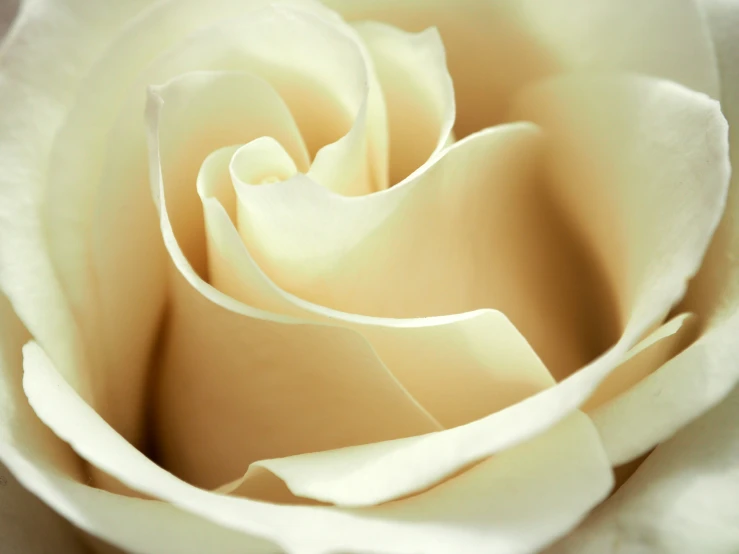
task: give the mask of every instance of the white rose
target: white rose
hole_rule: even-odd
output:
[[[739,378],[739,289],[736,187],[730,188],[729,122],[739,118],[739,61],[732,59],[739,5],[721,0],[345,0],[26,0],[0,51],[0,458],[19,483],[76,527],[89,545],[138,553],[271,552],[485,553],[578,552],[735,552],[739,547],[737,394],[697,421],[727,396]],[[7,475],[11,501],[0,498],[0,539],[17,551],[79,551],[78,537]],[[48,531],[42,536],[27,532],[31,523]]]

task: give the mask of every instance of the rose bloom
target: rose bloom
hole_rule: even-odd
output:
[[[739,396],[729,394],[739,378],[739,184],[731,186],[730,134],[739,128],[739,2],[714,0],[197,0],[25,0],[3,43],[0,60],[0,458],[7,468],[0,492],[2,552],[265,553],[491,554],[637,552],[730,554],[739,551]]]

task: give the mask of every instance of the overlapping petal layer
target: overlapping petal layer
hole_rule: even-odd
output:
[[[325,0],[326,4],[351,20],[371,20],[382,21],[409,31],[420,31],[429,27],[438,27],[445,45],[450,72],[454,81],[458,112],[456,128],[460,137],[504,120],[510,103],[523,87],[547,76],[574,71],[631,71],[668,79],[718,98],[719,80],[711,39],[698,7],[693,0],[660,0],[647,3],[637,0],[556,0],[401,0]]]
[[[67,441],[84,457],[130,486],[232,529],[272,538],[286,549],[322,551],[371,549],[384,552],[411,553],[422,547],[424,552],[443,553],[453,546],[469,552],[486,552],[490,544],[498,545],[502,552],[523,552],[536,550],[573,525],[585,510],[606,493],[611,484],[610,472],[592,424],[583,416],[574,414],[547,435],[493,459],[421,495],[382,507],[362,510],[274,505],[207,492],[179,480],[140,453],[105,423],[62,379],[36,344],[25,347],[24,386],[31,403],[42,420]],[[541,479],[534,487],[529,487],[532,478]],[[459,518],[460,512],[470,516]],[[556,505],[556,517],[551,516]]]
[[[528,364],[531,389],[520,393],[522,397],[551,385],[544,369],[506,317],[493,311],[430,321],[380,321],[379,318],[350,317],[330,309],[323,309],[275,287],[257,265],[243,266],[257,276],[251,281],[259,301],[273,302],[280,307],[268,309],[287,314],[286,317],[248,308],[219,294],[200,280],[187,261],[205,276],[205,235],[200,235],[199,208],[193,178],[210,147],[238,146],[251,138],[239,137],[235,142],[219,140],[202,144],[191,165],[166,176],[165,186],[189,188],[187,207],[170,211],[176,227],[178,218],[196,218],[192,229],[187,224],[173,230],[166,210],[162,210],[164,235],[177,269],[169,274],[177,284],[173,311],[188,309],[187,295],[204,310],[198,313],[218,313],[239,323],[218,328],[236,330],[253,325],[266,333],[256,342],[264,355],[263,368],[274,365],[274,360],[295,360],[303,369],[305,356],[317,361],[316,354],[352,359],[354,365],[372,369],[364,373],[368,381],[379,385],[377,398],[396,398],[394,406],[405,406],[401,422],[416,421],[400,434],[424,433],[423,426],[439,427],[431,416],[404,391],[414,379],[419,389],[413,395],[430,395],[422,404],[438,404],[432,411],[446,425],[465,424],[453,430],[346,450],[264,463],[299,494],[359,507],[428,488],[471,463],[487,461],[411,499],[399,501],[376,509],[329,511],[327,508],[285,509],[240,499],[230,499],[188,487],[145,459],[89,409],[85,402],[100,410],[127,439],[136,439],[140,428],[147,354],[150,348],[162,306],[166,260],[155,238],[158,231],[154,210],[146,208],[146,168],[143,135],[137,113],[141,110],[143,84],[160,83],[187,70],[243,70],[241,23],[220,23],[198,36],[188,38],[183,48],[177,47],[139,76],[139,69],[201,24],[208,22],[199,17],[212,9],[199,2],[165,3],[145,13],[131,25],[123,39],[98,63],[60,137],[60,144],[51,164],[61,166],[59,180],[54,180],[54,191],[70,187],[70,195],[52,196],[44,223],[39,223],[41,173],[21,172],[2,184],[8,189],[8,212],[22,211],[29,216],[22,225],[13,223],[18,214],[3,218],[11,238],[0,254],[1,282],[32,334],[39,340],[70,385],[82,392],[83,400],[70,390],[37,346],[28,346],[26,390],[39,415],[60,436],[67,440],[93,464],[132,487],[203,516],[203,520],[153,501],[125,498],[92,490],[53,468],[57,462],[28,451],[19,453],[17,442],[4,436],[3,457],[26,484],[80,526],[132,550],[158,549],[133,531],[147,516],[152,524],[162,525],[157,540],[166,534],[179,535],[173,539],[187,552],[199,543],[185,539],[194,536],[175,532],[186,525],[214,541],[223,541],[222,551],[255,548],[270,552],[271,546],[240,532],[247,532],[277,540],[284,548],[329,550],[365,549],[369,547],[389,552],[429,551],[445,552],[460,547],[485,553],[493,545],[503,552],[534,551],[570,528],[603,495],[611,482],[608,465],[589,422],[579,414],[570,415],[622,359],[624,353],[658,323],[680,296],[684,281],[693,274],[702,255],[702,245],[711,236],[712,215],[719,210],[721,174],[707,178],[705,209],[692,227],[694,235],[680,235],[676,256],[659,257],[659,264],[651,263],[648,252],[627,266],[635,272],[627,280],[610,268],[607,274],[618,293],[623,323],[632,315],[624,336],[612,351],[586,368],[584,373],[523,402],[474,423],[466,422],[516,401],[518,393],[460,408],[458,402],[448,407],[439,397],[451,361],[463,359],[469,383],[491,382],[507,376],[490,353],[479,350],[490,332],[512,338],[514,363]],[[466,103],[458,128],[462,135],[474,130],[469,114],[476,109],[484,123],[498,122],[508,105],[507,94],[543,74],[576,68],[635,69],[669,77],[715,95],[715,75],[697,13],[689,2],[671,5],[674,14],[671,24],[682,30],[679,42],[657,17],[665,7],[592,2],[587,9],[581,3],[542,5],[534,1],[515,6],[507,2],[459,6],[430,2],[423,5],[406,2],[388,19],[401,21],[413,9],[415,24],[424,22],[420,14],[450,15],[432,22],[441,24],[442,37],[450,37],[451,73],[459,75],[460,93],[465,99],[500,98],[483,109],[480,103]],[[314,172],[322,183],[347,195],[384,188],[384,132],[376,87],[365,87],[362,78],[346,81],[359,91],[342,110],[336,96],[321,109],[300,111],[290,99],[296,88],[275,86],[291,109],[312,158],[319,147],[350,132],[324,153],[328,169]],[[39,167],[83,74],[105,43],[96,36],[83,35],[85,55],[70,52],[70,58],[84,60],[69,75],[50,72],[50,80],[60,80],[60,101],[40,102],[39,95],[28,94],[36,106],[48,106],[48,126],[24,122],[3,113],[3,125],[34,131],[20,143],[33,146],[4,150],[14,160],[27,156],[28,166]],[[637,446],[629,445],[631,451],[650,447],[674,429],[675,421],[695,414],[723,395],[735,377],[719,354],[726,337],[715,332],[695,346],[706,356],[697,361],[715,368],[710,385],[673,423],[647,427]],[[474,58],[461,56],[464,46],[482,38],[485,46],[520,46],[534,36],[533,47],[515,50],[523,56],[521,73],[501,70],[489,82],[465,70],[476,67]],[[685,175],[696,177],[700,164],[690,165],[702,156],[721,159],[720,131],[712,105],[698,101],[687,119],[686,134],[693,123],[703,122],[714,151],[699,143],[683,165]],[[45,62],[32,60],[33,50],[23,53],[24,40],[15,39],[8,51],[16,52],[23,64],[14,65],[4,76],[30,75],[28,91],[47,89],[34,81]],[[186,325],[175,314],[165,344],[186,344],[175,340],[178,332],[191,339],[194,334],[208,339],[208,316]],[[368,52],[363,47],[344,49],[372,76],[369,51],[377,63],[381,55],[383,40],[395,41],[402,33],[382,36],[374,49],[368,38]],[[495,20],[513,31],[509,33],[476,33],[470,14],[482,21],[493,14],[505,15]],[[309,328],[303,358],[298,349],[279,353],[278,347],[293,343],[284,337],[297,327]],[[644,51],[618,47],[606,38],[624,34],[650,38]],[[235,346],[229,355],[222,347],[225,339],[245,336],[240,333],[214,339],[215,350],[232,359],[234,371],[244,362]],[[118,10],[107,10],[111,29],[140,6],[129,3]],[[590,245],[597,254],[600,239],[597,225],[587,221],[574,235],[597,238]],[[366,427],[382,437],[404,427],[393,422],[384,428],[381,415]],[[194,368],[199,344],[190,344],[175,365]],[[319,26],[338,22],[322,9],[300,19]],[[228,202],[209,203],[224,231],[229,214]],[[218,2],[219,16],[241,13],[243,2]],[[577,198],[553,195],[578,221]],[[347,159],[360,177],[340,183],[331,180],[347,175],[341,168]],[[19,29],[33,30],[36,13],[28,7]],[[353,31],[342,27],[334,37],[343,44],[354,43]],[[335,125],[316,125],[311,117],[328,110]],[[211,403],[233,393],[222,385],[211,389]],[[384,366],[406,367],[405,379],[395,381]],[[438,122],[443,136],[446,119],[425,119],[434,110],[418,115],[416,122]],[[226,235],[227,263],[238,249],[232,235]],[[246,68],[260,75],[281,81],[258,63]],[[55,267],[45,262],[43,241],[49,239]],[[47,322],[35,306],[44,305],[58,311]],[[557,194],[588,181],[580,176],[574,184],[560,181]],[[662,255],[672,244],[657,240],[648,246]],[[207,199],[204,213],[212,246],[217,232],[210,225]],[[96,162],[83,164],[79,174],[74,160],[85,153]],[[64,7],[73,22],[77,11],[86,9],[71,2]],[[399,70],[386,59],[389,66],[376,63],[379,75]],[[308,407],[317,419],[305,422],[312,428],[327,412]],[[548,134],[561,122],[538,118]],[[35,183],[27,192],[12,187],[20,179]],[[284,8],[259,12],[263,24]],[[681,334],[671,334],[669,326],[655,332],[667,335],[655,347]],[[232,476],[243,471],[243,459],[224,472]],[[556,28],[543,25],[544,16],[553,21],[561,14],[563,21]],[[518,470],[521,478],[503,481],[496,476]],[[461,145],[467,155],[484,133]],[[96,429],[86,436],[76,422],[89,422]],[[388,10],[385,2],[365,4],[362,9]],[[602,48],[581,48],[597,34]],[[413,163],[405,160],[395,174],[399,180]],[[671,269],[667,280],[654,273],[653,266]],[[658,149],[671,150],[668,136],[657,139]],[[213,37],[229,37],[225,49],[207,47],[219,43]],[[85,381],[91,367],[97,375],[87,393]],[[8,406],[23,406],[17,387]],[[94,132],[81,134],[85,121],[96,121]],[[662,90],[654,93],[670,109],[669,94]],[[19,421],[36,421],[27,409],[19,412]],[[15,256],[27,245],[35,250],[22,260]],[[313,339],[325,331],[327,336],[345,336],[327,339],[328,346]],[[214,382],[203,379],[202,369],[193,381],[208,387]],[[206,519],[242,531],[232,534]],[[684,49],[685,56],[664,56],[664,52]],[[450,520],[452,512],[465,514],[464,522]],[[271,68],[274,52],[260,53]],[[69,207],[85,206],[71,220]],[[491,90],[466,86],[474,82],[492,86]],[[130,101],[125,99],[129,84],[136,81]],[[146,46],[126,49],[146,36]],[[297,323],[295,316],[315,320],[311,324]],[[545,497],[554,504],[541,503],[542,490],[550,492]],[[471,30],[461,38],[454,26]],[[524,481],[532,495],[519,494]],[[200,324],[204,327],[189,333],[187,326]],[[387,96],[390,113],[396,108],[390,95]],[[337,330],[336,321],[355,330]],[[321,374],[330,375],[332,387],[339,371]],[[437,377],[424,382],[424,370]],[[663,412],[675,416],[672,402]],[[358,330],[372,342],[373,350],[356,331]],[[387,482],[387,488],[373,489],[373,484]],[[531,474],[543,479],[532,487]],[[453,452],[449,459],[439,458],[439,453]],[[111,75],[111,68],[122,68],[120,75]],[[79,237],[95,236],[90,245]],[[545,50],[553,54],[548,60],[539,53]],[[698,367],[687,357],[680,363]],[[376,125],[363,134],[362,125]],[[254,36],[266,44],[271,37]],[[428,152],[432,144],[425,145],[418,152]],[[24,281],[32,269],[34,281]],[[54,444],[53,436],[39,442]],[[567,130],[580,123],[569,120]],[[344,185],[360,185],[354,192]],[[363,37],[368,27],[357,27]],[[94,163],[107,157],[107,161],[96,167]],[[631,405],[643,410],[643,401]],[[433,348],[423,352],[432,338]],[[509,495],[516,490],[518,503]],[[281,423],[270,414],[270,423]],[[316,319],[330,323],[316,326]]]

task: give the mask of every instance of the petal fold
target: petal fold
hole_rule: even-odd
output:
[[[310,324],[268,314],[236,302],[206,284],[193,270],[184,253],[203,213],[197,204],[196,166],[210,153],[231,144],[250,141],[251,135],[268,136],[274,122],[267,118],[263,129],[238,124],[236,117],[264,117],[258,103],[248,102],[220,123],[195,106],[222,93],[221,83],[208,81],[202,88],[185,79],[151,92],[150,116],[152,184],[157,190],[163,236],[173,262],[170,275],[171,309],[158,379],[157,424],[161,460],[169,468],[192,483],[214,487],[236,478],[251,462],[265,458],[329,449],[431,432],[441,428],[388,371],[367,342],[356,332],[335,326]],[[182,129],[193,120],[186,117],[187,108],[207,119],[193,129]],[[187,168],[181,160],[189,160],[194,167]]]
[[[29,399],[40,417],[87,459],[127,484],[229,528],[270,538],[289,551],[329,552],[368,550],[403,554],[421,551],[437,554],[447,553],[452,546],[473,553],[489,552],[492,545],[500,554],[534,552],[561,536],[574,526],[592,506],[603,498],[612,485],[612,474],[592,425],[584,415],[575,414],[538,439],[495,457],[424,493],[383,506],[363,509],[340,509],[328,507],[282,506],[212,493],[184,483],[147,459],[100,419],[58,375],[36,344],[25,347],[26,358],[24,383]]]
[[[433,28],[417,34],[411,34],[380,22],[361,22],[354,25],[372,56],[388,109],[390,161],[390,184],[398,183],[421,168],[443,148],[449,139],[455,119],[454,88],[447,69],[444,46],[438,32]]]
[[[642,73],[671,80],[718,98],[719,82],[713,45],[700,8],[694,0],[656,0],[646,3],[641,0],[492,0],[488,1],[464,0],[325,0],[326,4],[339,12],[349,21],[371,20],[384,22],[412,32],[418,32],[432,26],[438,27],[447,52],[449,70],[454,81],[458,112],[456,132],[461,137],[504,120],[511,99],[523,88],[546,76],[581,71],[624,71]]]

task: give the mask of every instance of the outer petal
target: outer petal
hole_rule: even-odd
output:
[[[149,4],[150,0],[134,0],[130,2],[102,2],[94,4],[73,0],[54,2],[40,1],[23,3],[19,16],[3,44],[0,54],[0,153],[0,164],[4,169],[0,178],[2,205],[0,212],[0,283],[24,322],[35,336],[48,347],[68,379],[82,390],[88,398],[92,398],[92,387],[85,373],[89,353],[84,350],[82,334],[49,258],[44,226],[40,211],[44,196],[43,185],[52,142],[77,91],[83,76],[126,21]]]
[[[670,79],[715,97],[718,93],[718,79],[712,44],[699,10],[693,0],[620,0],[344,0],[325,0],[327,4],[351,20],[374,20],[387,22],[410,31],[419,31],[431,26],[438,26],[447,50],[450,71],[455,84],[458,110],[457,131],[462,136],[499,122],[504,118],[509,101],[520,88],[547,75],[578,70],[627,70]]]
[[[687,554],[706,552],[713,554],[732,554],[739,549],[739,505],[736,501],[739,489],[739,390],[735,390],[716,408],[684,429],[653,452],[630,479],[570,537],[551,549],[551,553],[571,554],[596,552],[608,554],[621,552]]]
[[[21,484],[78,527],[117,546],[138,554],[200,554],[213,548],[220,552],[237,554],[246,551],[264,554],[274,554],[275,546],[267,542],[220,527],[162,502],[121,496],[102,491],[89,485],[89,477],[83,472],[79,458],[63,443],[57,439],[32,411],[22,388],[22,346],[29,336],[5,298],[0,295],[0,459],[14,474]],[[33,554],[32,545],[37,544],[40,552],[75,552],[76,539],[69,529],[50,518],[49,514],[18,492],[18,485],[8,475],[7,488],[0,486],[0,538],[4,551]],[[33,536],[14,551],[14,541],[30,530],[27,519],[32,509]],[[4,526],[8,521],[12,526],[10,531]]]
[[[105,424],[74,392],[56,372],[38,346],[30,343],[26,348],[24,387],[37,413],[87,459],[127,484],[231,528],[271,538],[291,552],[326,553],[340,551],[368,551],[405,554],[419,551],[440,554],[456,549],[462,552],[512,554],[533,553],[570,528],[589,507],[607,493],[612,483],[609,467],[600,447],[597,435],[586,417],[574,414],[538,439],[489,460],[424,493],[380,507],[356,510],[317,507],[281,506],[207,492],[182,482],[153,463]]]
[[[649,554],[667,552],[678,554],[700,552],[733,553],[739,549],[737,498],[739,494],[739,436],[736,423],[739,418],[739,395],[736,388],[726,399],[709,413],[688,426],[654,452],[627,483],[571,536],[552,549],[552,554],[584,554],[596,551],[606,554],[625,551]],[[739,188],[735,171],[725,215],[700,274],[691,285],[685,307],[709,317],[705,336],[626,397],[642,395],[642,402],[623,405],[627,415],[637,408],[638,425],[632,424],[631,431],[645,445],[676,432],[685,424],[725,397],[739,373],[737,338],[739,334],[739,269],[735,253],[739,248]],[[717,47],[722,78],[722,109],[729,121],[733,164],[739,163],[739,76],[738,42],[739,6],[731,0],[703,0]]]

